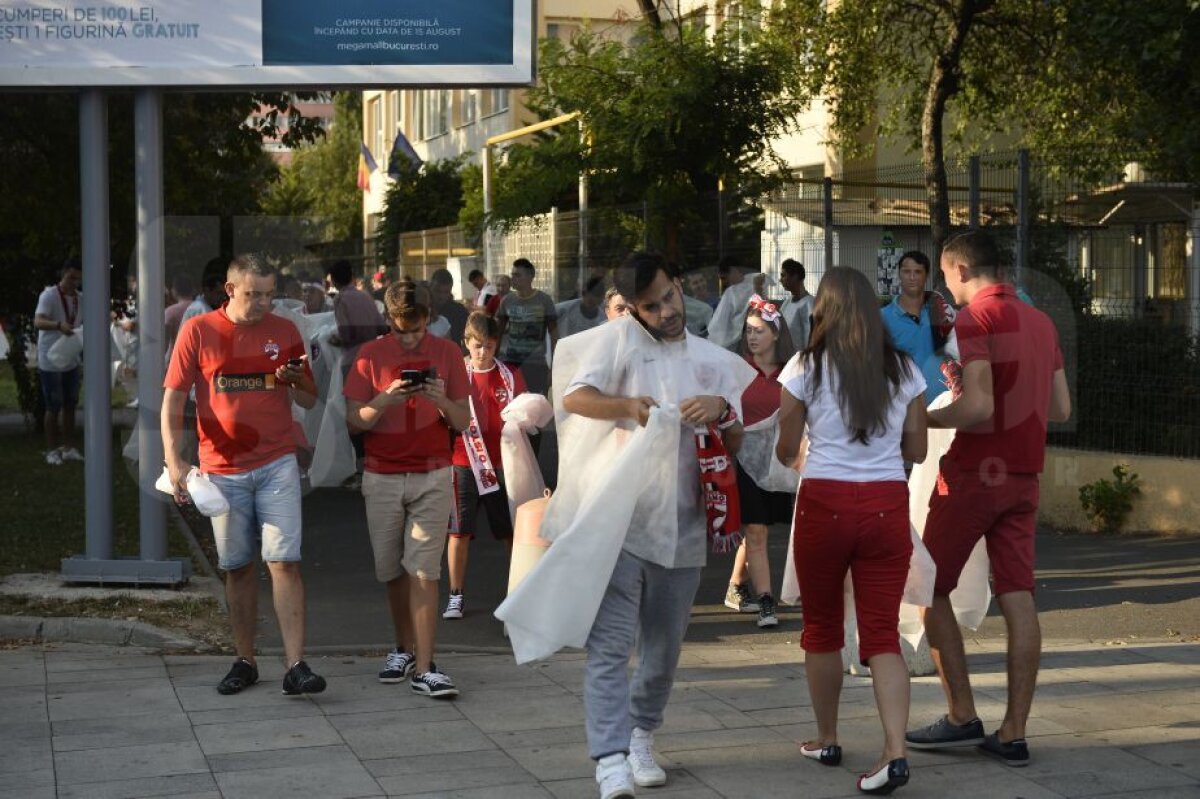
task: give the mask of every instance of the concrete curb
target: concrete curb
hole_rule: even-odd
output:
[[[40,617],[0,615],[0,639],[31,639],[46,642],[75,643],[93,643],[167,650],[183,649],[208,651],[209,647],[197,641],[143,622],[122,620],[76,617]]]

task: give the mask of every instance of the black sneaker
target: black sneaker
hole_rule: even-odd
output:
[[[962,725],[953,724],[945,715],[926,727],[906,732],[906,743],[914,749],[932,749],[974,746],[983,744],[985,739],[982,722],[976,718]]]
[[[986,736],[984,740],[979,746],[982,751],[997,757],[1011,767],[1026,767],[1029,763],[1029,750],[1025,738],[1015,739],[1009,742],[1001,742],[998,731]]]
[[[757,625],[760,628],[770,628],[777,627],[779,623],[776,613],[776,602],[770,594],[764,593],[758,598],[759,611]]]
[[[312,672],[307,663],[302,660],[292,666],[285,675],[282,686],[283,695],[296,696],[307,694],[315,694],[323,692],[327,686],[324,678]]]
[[[436,665],[431,662],[430,670],[422,674],[417,674],[412,677],[410,685],[413,692],[436,698],[452,698],[458,696],[459,691],[448,676],[438,671]]]
[[[239,658],[235,662],[228,673],[217,686],[217,691],[223,695],[233,695],[256,683],[259,677],[257,667],[244,658]]]
[[[415,656],[411,653],[406,652],[399,648],[395,648],[386,656],[385,667],[378,675],[379,683],[392,684],[401,682],[412,674],[415,669]]]

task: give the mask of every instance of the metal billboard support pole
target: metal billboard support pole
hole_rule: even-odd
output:
[[[112,426],[109,351],[109,238],[107,100],[102,91],[88,90],[81,95],[80,110],[83,261],[86,290],[85,345],[85,440],[86,556],[62,560],[62,577],[66,582],[87,583],[179,584],[191,576],[191,563],[185,559],[167,560],[165,509],[154,485],[164,459],[157,415],[162,403],[163,355],[163,271],[161,91],[153,89],[139,90],[135,99],[138,299],[139,351],[138,389],[139,465],[139,522],[141,558],[114,558],[112,539]]]

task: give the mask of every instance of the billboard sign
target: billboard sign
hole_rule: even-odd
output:
[[[7,0],[0,8],[0,87],[86,87],[155,86],[188,88],[388,86],[519,85],[532,83],[535,34],[533,0],[261,0]]]

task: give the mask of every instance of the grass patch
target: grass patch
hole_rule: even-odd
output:
[[[41,617],[79,617],[121,619],[142,622],[177,632],[223,652],[232,652],[226,617],[216,600],[211,598],[158,601],[147,601],[128,596],[78,600],[37,599],[20,596],[0,595],[0,615],[17,615]]]
[[[0,576],[13,573],[60,571],[62,558],[85,551],[84,463],[70,462],[58,467],[45,464],[43,453],[44,443],[39,436],[21,431],[0,435],[0,553]],[[139,549],[138,492],[135,467],[120,456],[122,430],[114,430],[112,481],[114,555],[136,555]],[[175,557],[190,557],[190,550],[182,534],[168,524],[168,555]]]

